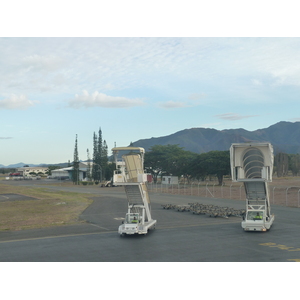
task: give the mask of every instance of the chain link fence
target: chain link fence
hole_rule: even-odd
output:
[[[226,182],[221,186],[214,182],[193,182],[189,184],[184,183],[174,184],[148,183],[149,191],[162,193],[166,193],[180,195],[186,195],[210,198],[228,199],[241,200],[245,201],[246,196],[243,183],[230,182]],[[269,200],[271,204],[293,207],[300,207],[300,186],[283,186],[275,185],[271,183],[268,184],[269,188]]]

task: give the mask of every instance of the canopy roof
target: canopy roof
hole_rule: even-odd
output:
[[[144,148],[140,147],[116,147],[112,148],[113,153],[114,152],[123,151],[139,151],[141,153],[145,153],[145,152]]]

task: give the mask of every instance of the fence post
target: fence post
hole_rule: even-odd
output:
[[[289,186],[286,190],[286,206],[289,206],[287,205],[288,203],[288,189],[292,188],[290,187]]]
[[[242,200],[241,197],[241,190],[243,186],[242,184],[240,187],[240,200]]]
[[[223,189],[224,181],[221,186],[221,198],[223,198]]]
[[[230,200],[231,198],[231,193],[232,183],[230,186]]]
[[[275,203],[274,194],[274,193],[276,186],[274,186],[273,189],[273,205]]]

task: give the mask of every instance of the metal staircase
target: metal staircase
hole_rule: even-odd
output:
[[[232,144],[230,149],[231,169],[232,180],[238,182],[243,182],[246,195],[246,217],[241,224],[244,230],[264,231],[269,230],[273,223],[274,219],[274,215],[271,215],[269,197],[268,182],[272,182],[273,164],[273,146],[269,143],[240,143],[238,144]]]

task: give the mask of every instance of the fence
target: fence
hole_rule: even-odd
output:
[[[148,185],[149,191],[155,192],[166,193],[181,195],[187,195],[210,198],[230,199],[239,200],[245,200],[246,198],[244,187],[242,183],[227,183],[224,185],[220,186],[216,183],[208,182],[193,182],[195,183],[187,184],[182,183],[176,184],[171,184],[149,183]],[[272,183],[269,183],[269,199],[271,204],[293,207],[300,207],[300,186],[282,186],[272,185]]]

